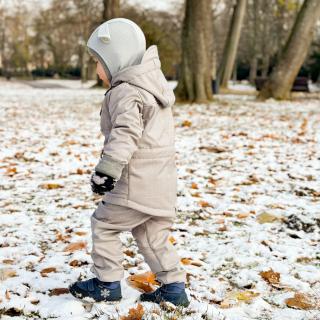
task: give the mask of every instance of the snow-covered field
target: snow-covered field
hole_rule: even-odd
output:
[[[177,161],[179,172],[178,214],[172,235],[188,273],[188,292],[192,301],[190,307],[184,310],[173,310],[171,318],[150,303],[143,303],[146,319],[210,319],[219,320],[266,319],[319,320],[320,278],[320,102],[315,100],[298,100],[294,102],[255,102],[251,98],[218,96],[217,101],[209,105],[175,105]],[[122,282],[124,300],[117,305],[84,305],[64,290],[71,282],[93,276],[89,270],[91,262],[90,251],[91,246],[90,217],[100,199],[91,192],[89,183],[90,173],[97,162],[102,145],[102,137],[99,131],[99,112],[104,90],[96,89],[34,89],[22,84],[0,82],[0,169],[1,173],[0,192],[0,319],[118,319],[138,303],[139,292]],[[128,276],[148,270],[130,234],[124,233],[121,238],[126,252],[124,265]],[[67,245],[77,243],[76,250],[68,250]]]

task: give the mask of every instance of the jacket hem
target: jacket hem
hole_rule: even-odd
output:
[[[116,197],[113,193],[112,195],[106,194],[103,200],[109,202],[109,203],[128,207],[139,211],[153,216],[166,217],[175,217],[176,215],[176,209],[174,208],[171,210],[152,208],[142,205],[131,200],[126,199],[121,197]]]

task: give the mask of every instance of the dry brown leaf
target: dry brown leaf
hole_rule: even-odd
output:
[[[47,277],[47,274],[50,273],[55,272],[57,271],[55,267],[49,267],[47,268],[46,268],[40,271],[41,276],[43,277]]]
[[[15,167],[8,167],[6,170],[6,175],[12,176],[16,174],[17,172],[17,168]]]
[[[82,241],[78,241],[80,242],[71,243],[64,248],[64,252],[73,252],[77,250],[80,250],[86,248],[87,243]]]
[[[172,236],[169,237],[169,242],[173,244],[173,245],[177,243],[176,239]]]
[[[217,185],[218,184],[218,180],[211,177],[208,179],[208,182],[214,185]]]
[[[278,217],[266,212],[264,212],[257,216],[257,221],[261,224],[267,223],[271,223],[276,221],[280,219]]]
[[[181,261],[182,264],[187,265],[191,265],[199,267],[203,265],[202,264],[200,261],[196,261],[190,258],[182,258]]]
[[[201,207],[212,207],[212,205],[206,201],[202,200],[198,202]]]
[[[67,288],[56,288],[51,290],[50,291],[49,296],[56,296],[69,293],[69,289]]]
[[[78,143],[74,140],[68,140],[59,145],[60,147],[72,145],[73,145]]]
[[[260,276],[267,282],[271,284],[279,284],[280,278],[280,274],[281,273],[275,272],[271,269],[267,271],[264,271],[260,272]]]
[[[69,265],[75,267],[79,266],[80,263],[79,260],[75,260],[77,259],[71,261],[70,260]]]
[[[219,226],[218,231],[222,232],[227,231],[227,227],[228,226],[224,225],[220,227]]]
[[[198,189],[198,185],[194,182],[191,184],[191,188],[194,189]]]
[[[141,292],[147,292],[145,293],[153,292],[156,288],[154,287],[160,284],[156,281],[156,277],[155,274],[150,271],[147,272],[130,276],[126,279],[128,284],[132,287],[136,289]]]
[[[238,215],[237,213],[237,218],[242,219],[246,218],[251,214],[249,213],[239,213]]]
[[[136,308],[130,308],[127,316],[122,316],[121,315],[120,320],[142,320],[144,314],[144,310],[143,306],[139,303]]]
[[[77,174],[82,175],[84,174],[84,170],[79,168],[78,168],[76,172]]]
[[[84,231],[76,231],[75,234],[81,236],[85,235],[88,233]]]
[[[10,259],[5,259],[1,262],[4,264],[8,264],[12,265],[14,262],[14,260]]]
[[[68,238],[69,240],[71,236],[69,235],[63,235],[59,232],[56,232],[56,240],[54,241],[58,241],[67,242],[68,240]]]
[[[31,300],[30,303],[34,305],[36,305],[41,301],[38,299],[33,299],[35,300]]]
[[[302,293],[298,293],[296,292],[293,298],[289,298],[285,300],[286,303],[288,307],[294,308],[297,309],[307,310],[316,308],[316,306],[314,302],[311,297]]]
[[[128,249],[124,251],[124,254],[130,257],[134,257],[135,255],[135,253],[131,250]]]
[[[258,294],[260,293],[249,290],[245,290],[247,291],[234,292],[230,292],[226,297],[220,304],[220,307],[223,308],[228,308],[233,307],[237,305],[241,302],[249,303],[250,302],[256,297],[260,295]]]
[[[10,268],[3,268],[1,269],[0,270],[0,280],[4,281],[5,280],[11,277],[13,277],[17,276],[16,271],[14,269]]]
[[[216,146],[201,146],[200,145],[199,150],[205,150],[209,152],[220,153],[225,152],[228,150],[222,147]]]
[[[199,197],[197,198],[201,197],[201,196],[200,192],[197,192],[190,194],[194,197]]]
[[[75,267],[79,267],[83,265],[86,265],[87,263],[86,261],[82,261],[75,259],[69,262],[69,264],[70,266]]]
[[[9,300],[10,300],[10,294],[8,289],[6,289],[5,294],[6,299]]]
[[[46,184],[41,184],[40,186],[41,188],[49,190],[54,189],[63,188],[64,186],[57,183],[44,183]]]
[[[181,124],[182,127],[190,127],[192,124],[192,122],[188,120],[184,120]]]

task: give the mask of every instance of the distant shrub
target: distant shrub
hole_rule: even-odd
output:
[[[61,68],[51,66],[47,68],[41,68],[39,67],[33,70],[32,71],[31,73],[33,77],[52,77],[57,74],[59,77],[72,79],[73,78],[80,78],[81,76],[81,69],[78,67],[74,67],[68,66]]]

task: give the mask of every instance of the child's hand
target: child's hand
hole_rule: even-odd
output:
[[[109,191],[111,191],[114,187],[116,182],[114,178],[107,175],[103,173],[96,171],[92,174],[90,182],[92,191],[97,194],[102,195]]]

